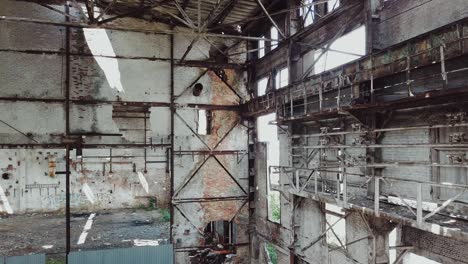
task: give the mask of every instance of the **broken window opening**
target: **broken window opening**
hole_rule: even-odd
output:
[[[199,111],[198,109],[198,115],[197,130],[197,134],[202,135],[210,135],[211,133],[212,116],[212,112],[209,110],[200,109]]]
[[[197,97],[200,96],[203,90],[203,85],[200,83],[196,83],[193,88],[193,95]]]
[[[269,262],[269,263],[273,264],[277,264],[278,262],[278,255],[277,250],[274,245],[273,245],[270,243],[266,243],[265,245],[265,249],[267,254],[267,258]]]
[[[263,57],[264,57],[265,53],[265,41],[263,40],[259,40],[258,43],[258,57],[259,59]],[[261,38],[264,38],[264,36],[261,36]]]
[[[429,259],[423,256],[410,252],[405,255],[403,259],[402,264],[442,264],[439,262],[437,262]]]
[[[237,255],[234,245],[236,242],[235,236],[237,228],[236,224],[231,221],[220,220],[211,222],[204,228],[204,245],[206,248],[189,252],[190,264],[196,264],[209,263],[220,264],[225,263]]]
[[[225,221],[222,220],[218,221],[213,221],[208,224],[205,228],[204,232],[205,236],[205,245],[211,245],[219,247],[223,245],[231,244],[235,244],[235,238],[233,234],[235,233],[235,224],[231,221]]]
[[[335,10],[340,6],[340,0],[329,0],[329,2],[327,4],[327,13],[333,12]]]
[[[277,40],[279,35],[278,33],[278,29],[275,27],[271,27],[270,32],[270,38],[274,40],[270,42],[270,46],[271,50],[272,50],[276,49],[278,45],[278,41],[275,40]]]
[[[390,263],[394,263],[396,259],[397,255],[397,251],[395,248],[397,245],[397,228],[395,228],[388,234],[389,246],[389,257]]]
[[[366,54],[366,39],[365,26],[362,26],[341,37],[334,41],[330,46],[328,50],[326,50],[326,46],[321,49],[317,50],[314,55],[314,61],[316,61],[314,66],[315,74],[319,74],[358,59]]]
[[[286,67],[281,69],[276,73],[275,77],[275,81],[276,89],[278,89],[287,86],[289,83],[289,69]]]
[[[345,214],[342,208],[338,206],[330,204],[325,204],[326,218],[327,223],[328,223],[326,228],[329,229],[326,234],[327,244],[334,248],[342,248],[342,244],[346,249],[346,229]]]
[[[260,79],[257,83],[257,96],[262,96],[266,94],[266,92],[268,84],[268,78],[267,77]]]
[[[279,185],[279,175],[275,174],[269,175],[269,168],[272,166],[279,166],[279,144],[277,126],[270,123],[276,120],[276,113],[271,113],[273,114],[264,115],[257,118],[257,133],[259,142],[265,142],[267,145],[267,166],[266,171],[267,179],[267,198],[268,204],[267,208],[268,212],[268,220],[273,222],[280,223],[281,217],[281,213],[280,192],[272,190],[271,191],[270,184],[275,185]]]
[[[313,4],[312,6],[313,0],[305,0],[302,2],[302,6],[303,6],[300,10],[300,15],[302,18],[303,23],[303,27],[306,27],[312,24],[313,24],[314,19],[315,15],[315,8]]]

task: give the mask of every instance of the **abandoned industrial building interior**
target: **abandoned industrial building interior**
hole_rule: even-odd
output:
[[[468,0],[0,0],[0,201],[0,264],[220,264],[225,263],[250,264],[397,264],[468,263]]]

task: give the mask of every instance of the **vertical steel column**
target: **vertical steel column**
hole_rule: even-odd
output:
[[[374,207],[375,215],[376,217],[380,217],[380,196],[380,177],[374,177],[375,188],[374,189]]]
[[[71,237],[70,210],[70,148],[68,145],[66,148],[66,157],[65,155],[66,163],[66,263],[68,264],[68,258],[71,248]]]
[[[144,115],[144,142],[145,146],[146,146],[147,142],[147,112],[145,112],[149,110],[145,110]],[[147,147],[145,147],[144,148],[144,173],[147,173]]]
[[[447,89],[448,83],[448,76],[446,70],[444,45],[441,45],[440,47],[440,51],[441,69],[441,74],[443,82],[443,89]]]
[[[65,67],[65,84],[66,110],[65,109],[66,115],[66,121],[65,119],[66,127],[66,134],[69,135],[70,133],[70,34],[70,30],[69,26],[65,26],[65,58],[66,62]],[[69,9],[69,5],[68,0],[65,5],[65,12],[69,15],[70,11]],[[65,17],[67,23],[71,22],[69,16]]]
[[[66,59],[65,68],[65,91],[66,101],[65,110],[66,118],[65,116],[66,136],[70,135],[70,37],[71,35],[69,26],[65,26],[65,61]],[[70,253],[71,249],[71,227],[70,192],[70,148],[68,144],[66,147],[65,163],[66,163],[66,203],[65,209],[66,213],[66,264],[70,263],[69,262],[68,257]],[[65,4],[65,10],[66,14],[70,14],[69,4],[68,0]],[[71,21],[68,15],[65,19],[67,23]]]
[[[421,227],[423,222],[423,215],[422,202],[423,204],[422,197],[422,185],[423,184],[419,183],[417,185],[417,223],[418,227]]]
[[[174,136],[175,126],[174,122],[175,112],[175,105],[174,82],[174,36],[170,34],[170,50],[171,64],[170,75],[171,73],[170,82],[170,91],[171,97],[170,101],[171,123],[171,129],[170,138],[171,142],[170,157],[170,166],[171,188],[170,195],[172,201],[174,193],[174,175],[175,177],[174,170]],[[171,200],[170,207],[170,243],[174,243],[173,235],[174,215],[174,210],[173,205]]]

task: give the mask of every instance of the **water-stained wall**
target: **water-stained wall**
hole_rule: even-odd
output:
[[[240,117],[237,106],[247,98],[246,77],[241,65],[246,60],[244,55],[232,56],[229,62],[238,67],[224,69],[203,64],[212,54],[212,44],[200,39],[183,60],[192,62],[199,61],[201,66],[179,62],[194,38],[186,35],[171,35],[90,28],[82,28],[1,21],[0,37],[0,77],[2,81],[0,96],[0,108],[4,114],[0,126],[1,144],[15,149],[1,150],[0,168],[9,175],[0,181],[14,213],[57,211],[65,208],[65,147],[71,143],[71,204],[73,212],[138,207],[155,201],[158,207],[173,207],[173,241],[175,245],[177,263],[187,263],[190,249],[206,246],[202,232],[211,221],[225,220],[234,222],[232,242],[237,263],[244,263],[249,259],[247,226],[249,222],[248,203],[248,127]],[[33,3],[2,0],[0,15],[31,18],[63,23],[67,21],[63,15]],[[171,26],[130,18],[113,20],[109,25],[151,30],[168,30]],[[200,110],[210,113],[207,135],[199,135]],[[71,7],[55,6],[54,7],[79,18],[79,12]],[[215,45],[232,46],[238,41],[211,39]],[[239,42],[229,52],[245,50],[245,42]],[[199,95],[194,95],[193,87],[196,82],[204,87]],[[73,18],[68,22],[78,22],[77,18]]]

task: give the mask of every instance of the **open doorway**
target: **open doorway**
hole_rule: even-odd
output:
[[[204,230],[204,248],[189,252],[190,264],[199,264],[210,263],[215,264],[230,263],[229,261],[233,259],[236,255],[236,249],[234,245],[236,242],[235,236],[237,228],[236,224],[231,221],[220,220],[208,223]]]
[[[276,114],[272,113],[257,118],[258,141],[267,143],[267,183],[268,215],[268,219],[273,222],[280,223],[281,216],[281,212],[280,195],[278,191],[274,191],[270,189],[270,184],[279,184],[279,174],[274,174],[270,175],[268,172],[268,168],[272,166],[279,166],[279,144],[277,127],[270,123],[276,120]]]

